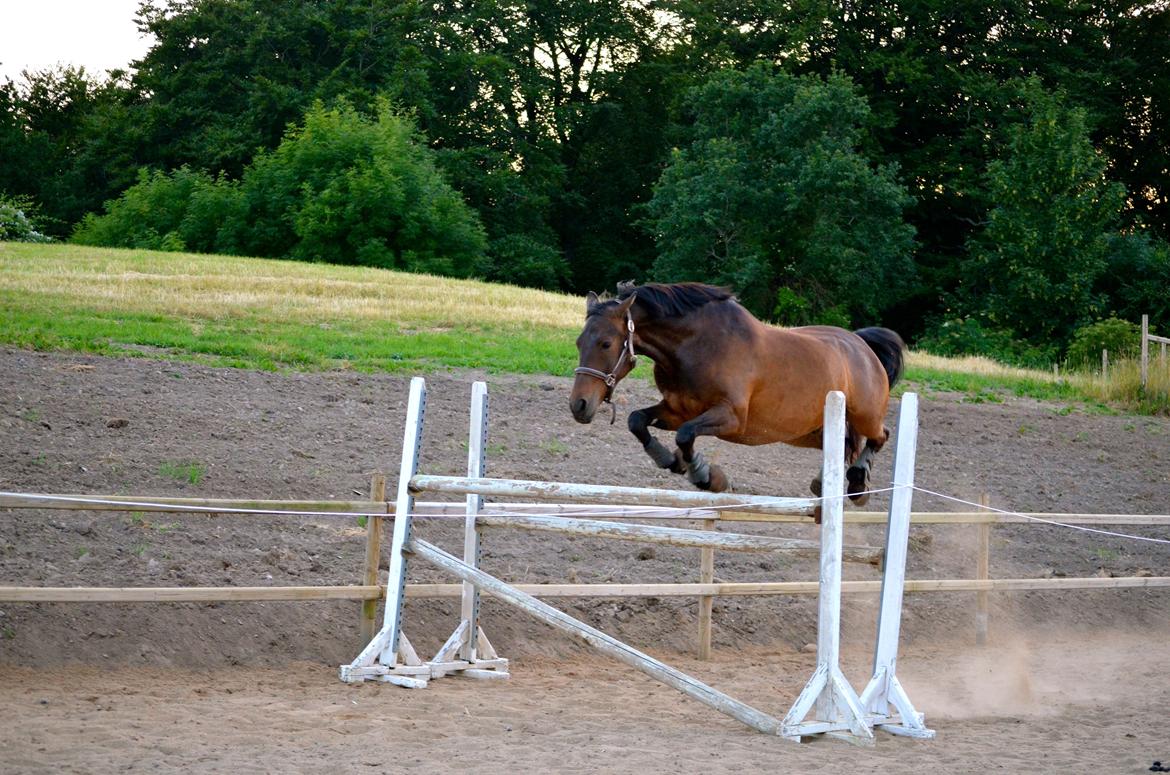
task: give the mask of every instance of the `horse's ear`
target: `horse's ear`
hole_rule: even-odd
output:
[[[586,311],[587,315],[599,301],[598,295],[594,292],[590,291],[587,295],[586,300]]]
[[[620,314],[624,315],[628,313],[636,299],[636,292],[630,294],[629,297],[618,306],[617,310]]]

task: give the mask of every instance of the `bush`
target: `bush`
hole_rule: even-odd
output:
[[[479,273],[483,268],[486,239],[477,216],[439,173],[430,150],[421,141],[410,121],[383,104],[375,118],[365,117],[349,106],[327,109],[318,103],[306,113],[303,126],[290,131],[275,152],[260,154],[244,174],[240,188],[246,211],[242,222],[236,225],[236,242],[241,252],[253,255],[280,256],[333,263],[366,265],[463,277]]]
[[[225,209],[239,207],[233,184],[215,179],[207,174],[184,166],[171,172],[141,170],[137,183],[128,189],[117,199],[106,203],[106,213],[101,215],[88,214],[75,229],[71,241],[81,244],[172,251],[214,252],[217,247],[217,233],[226,216]],[[217,202],[219,206],[208,208],[207,202]]]
[[[1141,334],[1139,325],[1115,318],[1110,318],[1081,327],[1076,330],[1066,356],[1066,364],[1072,368],[1093,368],[1100,364],[1102,351],[1107,350],[1112,361],[1137,357],[1140,351]]]
[[[346,106],[328,110],[317,104],[306,114],[303,127],[292,129],[275,152],[260,154],[237,183],[186,167],[167,173],[141,171],[138,182],[106,206],[104,215],[88,214],[74,231],[73,242],[93,245],[265,256],[382,267],[463,277],[480,273],[485,265],[486,238],[476,215],[444,180],[410,122],[383,104],[377,117],[371,119]]]
[[[0,193],[0,241],[43,242],[49,242],[53,240],[41,232],[36,221],[36,205],[26,197],[10,197]]]
[[[933,354],[950,357],[973,355],[986,356],[1002,363],[1033,368],[1045,368],[1055,360],[1056,350],[1054,346],[1040,346],[1017,339],[1011,331],[988,325],[975,316],[961,316],[936,321],[929,325],[926,331],[915,343],[917,347]]]

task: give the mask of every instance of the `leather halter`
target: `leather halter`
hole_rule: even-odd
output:
[[[574,374],[583,374],[600,379],[606,384],[607,388],[603,403],[610,403],[614,389],[619,378],[617,374],[628,357],[631,370],[636,364],[636,356],[634,350],[633,338],[635,330],[634,323],[628,309],[626,314],[627,326],[627,335],[622,347],[622,351],[617,361],[608,373],[588,367],[580,366],[575,369]]]

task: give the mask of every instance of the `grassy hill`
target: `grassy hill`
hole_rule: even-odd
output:
[[[495,284],[365,268],[274,260],[63,245],[0,243],[0,344],[25,348],[192,360],[219,366],[264,369],[348,369],[416,372],[468,368],[507,373],[569,375],[576,362],[575,339],[583,319],[583,298]],[[911,352],[906,382],[917,389],[957,391],[972,401],[999,401],[1007,394],[1089,403],[1101,409],[1101,400],[1125,400],[1098,379],[1010,368],[982,358],[948,359]],[[635,375],[649,377],[645,366]]]

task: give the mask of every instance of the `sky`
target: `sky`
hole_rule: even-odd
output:
[[[91,75],[103,75],[107,69],[126,67],[131,60],[140,58],[148,50],[148,40],[139,36],[133,17],[139,5],[138,0],[0,0],[0,81],[10,78],[17,81],[22,70],[43,70],[59,63],[83,66]]]

